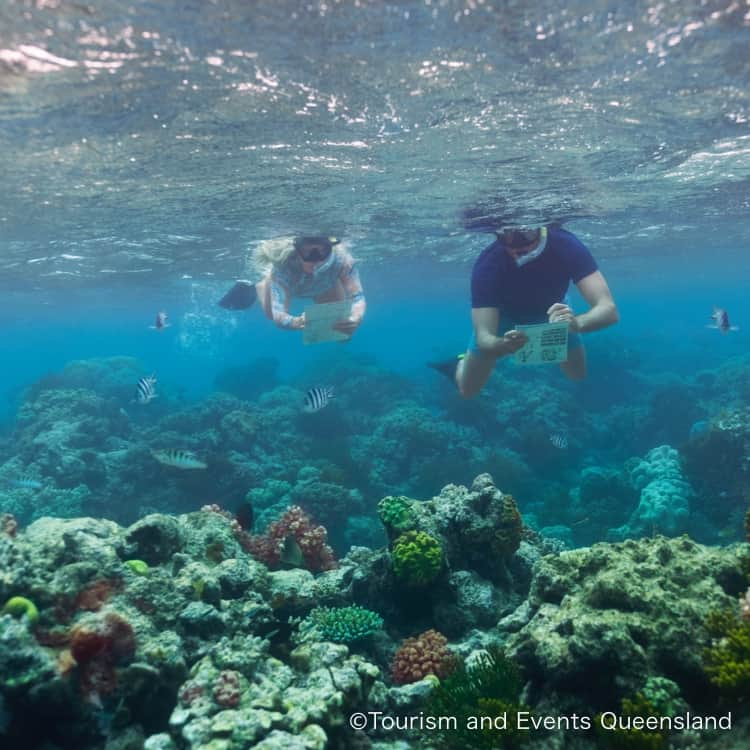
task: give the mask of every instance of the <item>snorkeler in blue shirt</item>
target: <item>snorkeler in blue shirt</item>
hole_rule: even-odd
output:
[[[528,340],[525,334],[514,327],[518,324],[567,322],[569,326],[568,359],[560,367],[570,380],[583,380],[586,376],[586,358],[579,334],[599,330],[618,322],[619,314],[606,281],[590,252],[574,235],[558,226],[551,226],[533,229],[506,229],[498,233],[496,241],[482,252],[474,265],[471,282],[473,335],[467,352],[459,358],[430,365],[454,380],[462,397],[470,398],[479,393],[491,374],[498,359],[518,351]],[[591,308],[586,312],[576,315],[568,303],[567,292],[572,281]]]

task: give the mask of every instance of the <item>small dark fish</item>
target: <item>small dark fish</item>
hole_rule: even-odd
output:
[[[244,498],[238,505],[235,514],[235,518],[243,530],[248,531],[252,530],[254,522],[254,510],[251,502]]]
[[[568,447],[568,437],[567,433],[561,432],[552,433],[549,437],[550,441],[554,447],[560,450],[566,450]]]
[[[728,313],[724,308],[714,307],[711,317],[715,324],[706,327],[718,329],[723,335],[730,331],[736,331],[740,329],[736,326],[731,325]]]
[[[286,568],[305,568],[305,561],[300,547],[293,534],[288,534],[285,538],[279,556],[280,561]]]
[[[154,325],[150,326],[152,328],[160,331],[171,326],[167,321],[168,316],[166,312],[157,312]]]
[[[333,387],[313,387],[307,391],[305,396],[303,410],[308,413],[316,412],[324,408],[333,397]]]
[[[138,381],[136,391],[136,401],[140,404],[148,404],[152,399],[156,398],[155,385],[157,381],[155,376],[151,375],[150,377],[143,377]]]

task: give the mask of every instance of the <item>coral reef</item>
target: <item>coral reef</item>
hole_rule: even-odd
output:
[[[689,502],[693,495],[693,490],[683,474],[681,458],[676,450],[665,444],[649,451],[644,460],[636,459],[630,463],[629,470],[632,485],[641,492],[638,505],[625,525],[609,531],[611,536],[615,540],[657,533],[675,535],[685,531],[689,512]]]
[[[391,667],[391,676],[394,683],[399,684],[406,684],[418,681],[429,675],[433,675],[441,679],[447,677],[455,668],[457,664],[456,658],[449,648],[447,638],[436,630],[431,629],[418,635],[404,640],[394,655]]]
[[[699,655],[707,637],[702,625],[709,612],[737,602],[724,591],[729,588],[741,589],[743,578],[739,550],[723,550],[704,547],[684,537],[672,540],[660,537],[611,545],[603,544],[541,558],[536,565],[527,607],[520,622],[516,613],[498,624],[510,633],[507,644],[510,656],[517,659],[536,696],[556,691],[567,692],[568,698],[602,709],[615,707],[641,689],[645,675],[667,676],[677,683],[688,700],[703,700],[709,686]]]
[[[344,607],[315,607],[299,625],[299,638],[300,642],[315,640],[329,641],[335,643],[352,643],[369,637],[383,626],[383,619],[377,613],[356,605]]]
[[[443,562],[443,555],[440,543],[437,539],[422,531],[408,531],[397,538],[394,543],[392,552],[393,568],[396,578],[408,586],[424,586],[432,582],[440,572]]]
[[[520,676],[514,664],[500,650],[494,649],[481,653],[468,665],[463,663],[434,690],[427,703],[426,712],[434,716],[451,716],[457,719],[455,728],[439,729],[431,738],[436,747],[451,750],[469,747],[490,750],[517,748],[530,738],[530,730],[518,728],[517,714],[524,709],[519,699],[521,685]]]
[[[746,698],[750,689],[750,620],[733,609],[726,609],[710,613],[705,624],[712,640],[711,644],[704,652],[704,660],[705,670],[711,681],[724,694],[733,698]]]
[[[378,513],[381,521],[390,539],[392,540],[404,532],[412,529],[416,521],[414,514],[411,509],[412,502],[411,499],[404,496],[393,496],[389,495],[381,499],[378,504]]]
[[[286,539],[291,535],[299,546],[307,569],[314,572],[329,570],[335,567],[336,563],[333,551],[327,544],[327,532],[323,526],[315,525],[307,514],[298,506],[292,506],[277,520],[270,525],[264,535],[246,536],[243,541],[245,548],[258,560],[264,563],[271,569],[278,569],[281,563],[280,556]]]

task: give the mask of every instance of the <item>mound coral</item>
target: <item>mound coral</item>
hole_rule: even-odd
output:
[[[315,526],[309,516],[298,506],[292,506],[276,521],[271,524],[264,535],[245,535],[240,538],[240,543],[255,559],[266,564],[271,569],[278,569],[281,563],[280,556],[286,538],[291,535],[299,546],[307,569],[313,572],[331,570],[337,566],[333,551],[327,543],[327,531],[322,525]]]
[[[433,675],[441,679],[445,678],[458,664],[455,657],[448,647],[446,637],[434,629],[430,629],[415,637],[405,639],[394,656],[391,668],[391,673],[393,681],[398,684],[406,684],[418,681],[429,675]]]
[[[413,529],[416,521],[415,515],[411,508],[411,501],[408,497],[401,495],[389,495],[382,498],[378,504],[378,514],[390,538],[392,538],[406,531]]]
[[[336,643],[349,643],[366,638],[381,628],[384,620],[377,613],[357,605],[343,607],[315,607],[299,625],[298,640],[304,642],[313,640],[330,641]]]
[[[640,491],[639,503],[626,524],[610,531],[611,536],[618,540],[652,534],[656,531],[669,535],[676,535],[684,531],[689,512],[689,504],[694,495],[693,489],[683,474],[682,463],[679,452],[666,444],[650,450],[644,460],[636,459],[628,463],[631,483],[636,490]]]
[[[432,582],[441,571],[443,560],[443,552],[439,541],[425,532],[410,531],[397,538],[392,551],[393,570],[397,578],[408,585],[415,586],[423,586]]]

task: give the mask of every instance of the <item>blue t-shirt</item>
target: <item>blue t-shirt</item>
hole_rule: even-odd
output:
[[[539,257],[519,268],[508,254],[501,240],[496,241],[482,252],[474,264],[471,283],[472,308],[494,307],[517,322],[532,322],[545,318],[547,309],[554,303],[563,301],[571,281],[575,283],[598,270],[598,266],[590,252],[572,233],[560,228],[549,227],[545,249]]]

